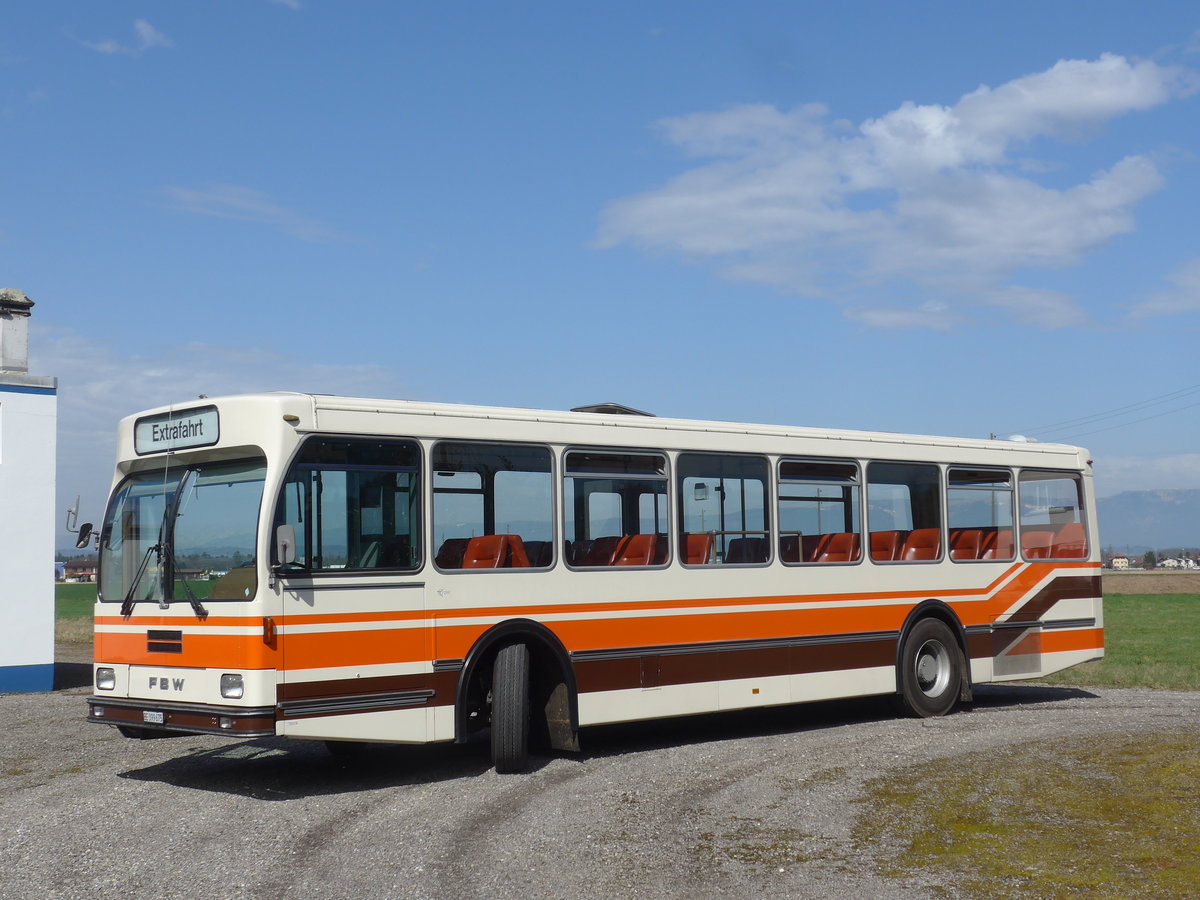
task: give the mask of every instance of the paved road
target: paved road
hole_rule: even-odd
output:
[[[889,880],[875,873],[888,848],[856,846],[852,833],[863,781],[896,767],[979,750],[1003,749],[1043,738],[1115,731],[1200,727],[1200,694],[1020,686],[984,686],[974,709],[937,720],[896,719],[878,699],[584,730],[585,754],[543,759],[529,775],[499,776],[488,769],[486,746],[376,747],[350,764],[335,761],[321,744],[271,739],[236,742],[208,736],[137,742],[83,721],[85,687],[46,695],[0,695],[0,897],[94,898],[107,896],[260,898],[489,897],[855,896],[912,897],[939,886],[958,896],[950,882]]]

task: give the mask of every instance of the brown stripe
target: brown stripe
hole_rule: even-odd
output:
[[[435,695],[427,705],[432,706],[453,704],[459,671],[405,675],[302,682],[286,682],[278,686],[277,693],[279,702],[398,693],[413,691],[432,690]]]
[[[1069,599],[1094,598],[1102,595],[1101,576],[1063,576],[1055,579],[1014,612],[1005,622],[1037,622],[1055,605],[1062,600]]]
[[[894,665],[896,649],[896,638],[884,638],[873,640],[850,640],[827,643],[747,649],[698,649],[694,652],[655,652],[659,648],[653,648],[643,655],[599,660],[575,660],[574,665],[578,690],[583,693],[685,684],[708,683],[716,681],[845,670]]]

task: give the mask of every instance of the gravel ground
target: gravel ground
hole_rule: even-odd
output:
[[[869,808],[858,802],[865,780],[917,762],[945,765],[956,754],[1017,746],[1059,736],[1200,728],[1200,694],[1006,684],[978,687],[975,708],[936,720],[896,719],[879,699],[584,730],[582,755],[539,759],[532,774],[498,776],[488,768],[486,745],[369,748],[350,763],[335,761],[320,743],[272,739],[233,741],[208,736],[136,742],[84,721],[86,688],[0,698],[0,897],[92,898],[114,896],[257,898],[490,897],[869,897],[963,896],[955,883],[933,872],[908,881],[876,874],[894,848],[855,845],[852,826]]]

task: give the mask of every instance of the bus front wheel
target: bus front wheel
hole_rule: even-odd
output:
[[[900,653],[900,688],[899,697],[902,709],[907,714],[918,717],[930,717],[946,715],[954,708],[961,690],[964,666],[961,650],[950,627],[939,619],[929,618],[917,623],[907,635]]]
[[[491,749],[493,765],[498,773],[511,773],[523,771],[528,763],[529,732],[529,696],[530,662],[528,647],[523,642],[504,646],[496,656],[493,667],[491,714]]]

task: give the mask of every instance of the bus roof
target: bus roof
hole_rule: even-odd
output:
[[[854,443],[987,451],[1024,452],[1034,456],[1069,458],[1073,467],[1090,461],[1086,449],[1070,445],[1010,440],[938,436],[800,426],[789,426],[663,417],[647,414],[633,415],[622,412],[594,411],[590,409],[622,409],[618,404],[601,404],[584,411],[569,411],[485,406],[410,400],[362,398],[298,392],[265,392],[199,399],[146,410],[121,420],[122,429],[132,431],[137,419],[204,406],[273,407],[281,412],[289,411],[308,420],[295,424],[300,431],[331,431],[345,430],[327,425],[340,415],[379,414],[412,417],[435,417],[447,419],[571,426],[619,429],[630,435],[643,431],[650,442],[660,442],[664,433],[700,433],[712,436],[760,436],[766,438],[792,438]],[[614,443],[610,434],[597,442]],[[649,432],[658,432],[659,441],[650,438]],[[381,433],[392,433],[392,428],[380,428]],[[848,447],[846,455],[855,455]]]

